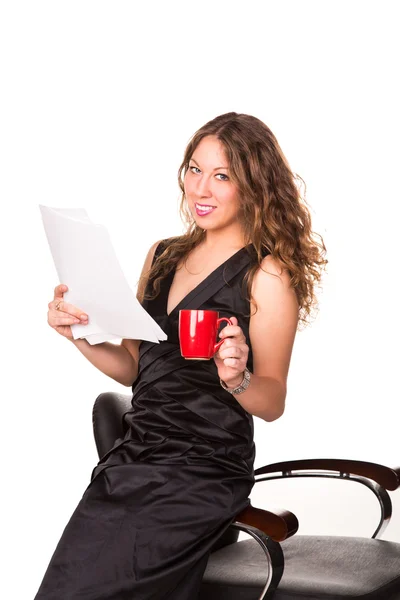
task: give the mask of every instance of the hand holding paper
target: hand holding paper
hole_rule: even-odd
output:
[[[85,337],[91,345],[118,338],[140,339],[157,342],[168,338],[159,326],[140,304],[130,287],[124,275],[112,245],[108,232],[104,226],[92,222],[84,209],[67,209],[53,208],[40,205],[43,222],[58,276],[61,282],[66,284],[69,289],[64,295],[65,300],[86,312],[89,316],[89,325],[76,324],[71,326],[74,339]]]

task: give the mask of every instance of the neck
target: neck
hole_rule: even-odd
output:
[[[243,233],[241,229],[236,228],[228,231],[226,229],[222,230],[206,230],[205,237],[203,243],[204,246],[210,250],[215,250],[219,248],[225,248],[229,247],[235,249],[239,249],[243,247],[247,244]]]

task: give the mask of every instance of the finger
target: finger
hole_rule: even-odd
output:
[[[68,287],[64,284],[60,284],[56,286],[54,290],[54,300],[57,299],[62,299],[65,292],[68,291]]]
[[[221,358],[225,358],[231,356],[236,356],[237,354],[236,348],[236,344],[232,344],[231,339],[232,338],[227,338],[223,343],[219,349],[219,355]]]
[[[234,368],[238,368],[241,362],[241,359],[230,357],[232,358],[225,358],[223,361],[225,366],[228,367]]]
[[[84,320],[88,320],[88,315],[83,311],[72,305],[62,300],[55,300],[50,302],[48,306],[50,310],[55,312],[57,317],[60,316],[66,317],[71,315],[79,319]]]
[[[61,317],[63,316],[54,318],[50,324],[54,327],[64,326],[69,325],[81,323],[81,320],[75,317]]]
[[[226,337],[223,342],[222,346],[221,344],[221,348],[243,347],[247,344],[244,343],[236,337]]]
[[[225,348],[221,347],[219,351],[219,359],[224,360],[230,358],[239,359],[243,365],[246,366],[248,360],[249,350],[247,346],[238,346],[240,347],[229,348],[229,347]]]
[[[230,337],[238,337],[243,336],[244,339],[245,337],[242,330],[239,326],[235,325],[226,325],[221,331],[219,335],[219,337],[223,338]]]
[[[69,339],[73,339],[73,336],[70,327],[61,326],[59,327],[55,327],[54,330],[61,335]]]
[[[249,351],[249,347],[247,344],[245,339],[243,337],[243,340],[239,338],[235,337],[226,337],[228,338],[224,339],[223,343],[220,347],[220,349],[224,350],[226,348],[239,348],[242,353],[248,353]]]

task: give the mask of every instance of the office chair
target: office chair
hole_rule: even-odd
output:
[[[335,459],[307,459],[272,464],[255,470],[256,483],[275,479],[305,477],[339,478],[364,485],[374,494],[379,503],[381,511],[380,521],[371,538],[341,536],[297,535],[298,521],[294,514],[286,510],[272,512],[250,506],[236,516],[235,520],[214,546],[203,578],[199,600],[345,600],[400,600],[400,543],[379,540],[391,517],[392,507],[388,490],[392,491],[400,487],[400,469],[391,469],[382,465],[359,461]],[[96,445],[99,457],[104,455],[124,433],[122,416],[131,408],[131,396],[110,392],[98,395],[93,408],[93,426]],[[240,531],[247,533],[250,539],[238,541]]]

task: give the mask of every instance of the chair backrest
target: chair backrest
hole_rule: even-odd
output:
[[[105,455],[111,449],[118,438],[122,438],[125,434],[123,418],[123,415],[132,408],[130,396],[111,392],[107,392],[99,395],[94,403],[92,416],[94,437],[99,458]]]

